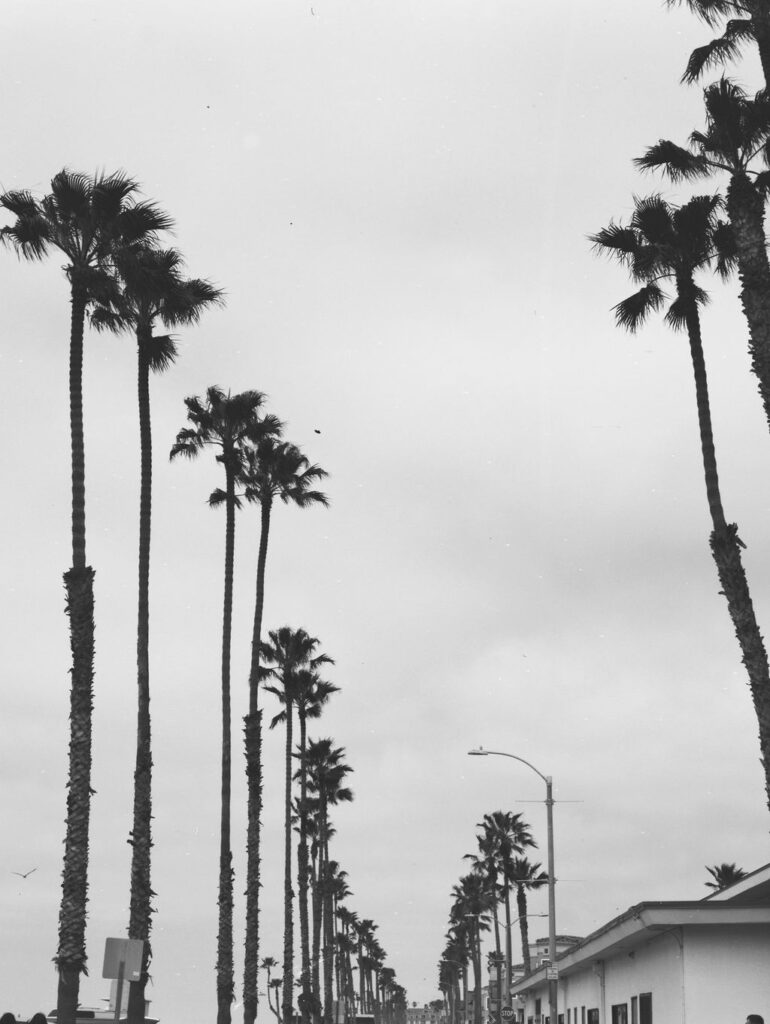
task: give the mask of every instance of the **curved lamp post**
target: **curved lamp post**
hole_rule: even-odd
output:
[[[468,751],[469,756],[504,756],[518,761],[524,764],[536,773],[546,783],[547,833],[548,857],[548,906],[549,928],[549,957],[551,968],[556,964],[555,896],[554,855],[553,830],[553,810],[552,777],[544,775],[533,765],[520,756],[504,752],[486,750],[480,748]],[[557,981],[551,977],[548,984],[549,990],[549,1002],[550,1024],[558,1024],[557,1005]]]

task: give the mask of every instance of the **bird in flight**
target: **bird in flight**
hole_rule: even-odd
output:
[[[25,873],[15,872],[17,871],[12,871],[11,873],[16,875],[25,879],[26,878],[35,871],[37,870],[36,866],[35,868],[31,869]]]

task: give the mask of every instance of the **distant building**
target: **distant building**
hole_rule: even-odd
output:
[[[406,1008],[406,1018],[407,1024],[447,1024],[447,1018],[442,1005],[439,1009],[439,1000],[435,1000],[435,1005],[425,1004],[422,1006],[413,1005]]]

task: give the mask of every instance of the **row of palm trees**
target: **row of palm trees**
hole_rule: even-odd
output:
[[[485,815],[477,825],[478,852],[465,855],[471,864],[471,871],[461,877],[450,893],[452,900],[445,948],[439,961],[439,989],[443,994],[449,1021],[465,1019],[468,996],[468,965],[472,968],[474,985],[473,1024],[482,1024],[481,992],[482,988],[482,935],[493,928],[494,948],[490,961],[496,967],[498,1000],[510,990],[512,963],[512,928],[516,921],[511,918],[511,894],[515,893],[524,972],[530,972],[527,892],[547,884],[548,877],[539,864],[531,862],[525,855],[527,850],[537,847],[530,828],[520,814],[499,810]],[[504,950],[501,940],[501,928],[504,932]]]
[[[648,148],[634,163],[643,171],[660,171],[673,183],[697,181],[717,175],[726,183],[726,192],[697,195],[679,206],[656,194],[634,200],[634,211],[628,223],[612,222],[591,237],[596,249],[619,260],[639,288],[614,307],[618,325],[635,332],[652,313],[664,310],[667,326],[687,333],[691,356],[707,503],[711,523],[710,548],[747,674],[759,729],[759,740],[768,805],[770,809],[770,673],[766,648],[757,621],[741,555],[745,545],[724,511],[710,410],[708,381],[702,343],[700,310],[709,299],[701,278],[709,270],[725,279],[737,271],[751,362],[767,422],[770,429],[770,264],[768,260],[765,215],[770,176],[770,5],[766,0],[685,0],[687,6],[713,28],[724,23],[723,33],[691,54],[682,80],[695,83],[708,68],[736,57],[745,45],[758,49],[766,87],[753,97],[725,76],[704,88],[705,124],[692,132],[685,146],[663,138]]]
[[[24,258],[37,261],[55,249],[65,254],[71,304],[69,373],[72,497],[72,567],[64,574],[72,653],[66,835],[56,964],[59,972],[57,1011],[60,1024],[74,1024],[81,973],[86,970],[85,928],[88,879],[94,631],[93,570],[87,562],[82,377],[84,327],[133,334],[137,343],[140,452],[137,644],[137,727],[128,936],[145,942],[141,978],[130,987],[128,1021],[143,1022],[153,910],[151,876],[152,764],[149,658],[149,595],[152,494],[152,443],[149,374],[165,370],[176,358],[175,340],[165,330],[196,323],[206,309],[223,303],[223,292],[208,280],[186,277],[180,251],[162,246],[159,236],[173,225],[170,217],[153,203],[138,200],[138,184],[123,174],[87,176],[64,169],[53,178],[50,193],[38,199],[27,191],[5,192],[0,202],[13,221],[0,229],[0,240]],[[236,512],[247,503],[259,508],[260,538],[256,570],[247,714],[244,721],[247,798],[246,920],[243,989],[244,1024],[253,1024],[258,1010],[260,845],[262,798],[262,684],[279,697],[283,707],[271,724],[285,721],[285,907],[283,1019],[292,1020],[293,950],[291,827],[299,831],[298,864],[301,945],[300,1004],[304,1021],[331,1020],[335,946],[350,930],[335,933],[337,904],[344,894],[344,874],[329,856],[330,807],[353,796],[343,782],[351,769],[344,763],[344,751],[328,739],[308,740],[306,728],[337,688],[318,674],[332,659],[317,651],[318,641],[302,629],[283,627],[262,638],[266,567],[273,508],[278,500],[304,508],[329,502],[316,485],[328,475],[283,437],[283,422],[264,409],[265,395],[255,390],[233,394],[213,385],[204,395],[185,398],[187,419],[170,452],[171,458],[194,458],[208,449],[224,470],[224,482],[209,495],[210,506],[225,508],[221,666],[221,802],[216,983],[218,1024],[229,1024],[234,997],[231,790],[232,760],[230,678]],[[400,989],[364,929],[358,940],[363,1002],[380,1006],[397,999]],[[300,731],[297,751],[292,753],[295,717]],[[338,967],[337,995],[344,990],[342,967]],[[318,970],[323,961],[323,990]],[[300,767],[292,773],[293,755]]]

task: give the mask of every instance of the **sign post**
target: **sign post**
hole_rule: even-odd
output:
[[[105,945],[105,951],[102,978],[117,979],[114,1021],[119,1021],[122,1003],[122,993],[124,981],[138,981],[141,977],[141,971],[144,952],[144,940],[138,940],[115,938],[107,938]]]

